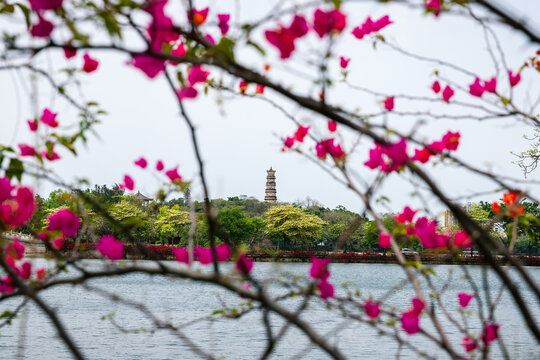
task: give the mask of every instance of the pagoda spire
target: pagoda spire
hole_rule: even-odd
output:
[[[272,166],[267,172],[266,186],[265,191],[265,199],[264,197],[265,202],[271,203],[273,204],[277,203],[276,188],[275,175],[276,171],[272,169]]]

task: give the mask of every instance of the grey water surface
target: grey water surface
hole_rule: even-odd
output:
[[[226,306],[240,308],[246,300],[215,286],[191,281],[137,273],[110,278],[100,278],[89,280],[90,285],[118,295],[133,302],[144,303],[161,320],[182,326],[183,333],[216,358],[229,359],[258,359],[264,351],[267,337],[260,312],[254,311],[238,319],[225,319],[211,313]],[[198,359],[187,344],[168,330],[151,331],[153,325],[139,310],[108,299],[96,293],[77,286],[66,285],[43,291],[40,295],[58,314],[86,358],[93,359]],[[327,310],[323,301],[313,300],[302,317],[349,359],[395,359],[399,347],[394,339],[381,336],[367,324],[345,319],[336,310]],[[54,360],[72,358],[71,353],[60,339],[48,318],[36,306],[31,305],[9,326],[0,328],[0,359],[16,359],[18,354],[24,359]],[[330,264],[331,281],[335,286],[339,295],[347,293],[341,284],[347,283],[349,289],[360,290],[362,295],[378,298],[392,291],[386,301],[400,311],[407,310],[414,293],[410,285],[393,289],[406,277],[400,266],[385,264]],[[522,359],[540,359],[540,347],[529,332],[510,294],[504,291],[496,312],[496,321],[501,324],[500,334],[511,358]],[[315,346],[297,329],[291,326],[276,348],[270,359],[328,359],[328,355]],[[457,320],[461,322],[456,294],[461,291],[471,291],[460,267],[451,265],[434,266],[437,275],[434,285],[439,287],[448,280],[450,271],[452,276],[443,298],[445,305]],[[307,276],[310,263],[255,263],[254,276],[260,280],[282,272]],[[407,335],[401,330],[401,335],[416,346],[435,358],[448,358],[441,349],[421,335]],[[447,321],[443,321],[450,340],[463,355],[460,332]],[[480,333],[480,326],[476,319],[479,309],[475,298],[469,306],[471,311],[469,323],[472,333]],[[528,305],[539,322],[540,317],[540,304],[531,293],[523,290]],[[467,266],[467,270],[485,295],[482,285],[483,272],[481,266]],[[489,294],[494,298],[498,291],[498,278],[492,273],[488,273]],[[22,299],[10,299],[0,303],[0,312],[14,309]],[[113,312],[116,325],[139,332],[124,333],[103,317]],[[284,321],[273,314],[270,318],[274,334],[278,332]],[[540,268],[531,267],[526,270],[540,286]],[[419,355],[405,348],[400,351],[400,358],[416,359]],[[299,304],[300,298],[289,300],[283,304],[288,310],[295,310]],[[500,347],[495,342],[490,356],[495,359],[502,358]],[[511,269],[510,274],[521,290],[525,285],[515,271]],[[98,269],[103,266],[99,260],[87,260],[88,269]],[[421,325],[432,329],[426,316],[421,318]],[[277,293],[284,290],[273,284],[270,291]],[[224,264],[224,272],[230,271],[233,264]],[[36,266],[46,262],[41,259],[35,259]]]

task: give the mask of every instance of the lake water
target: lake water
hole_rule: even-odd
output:
[[[124,334],[101,316],[114,312],[114,320],[122,326],[133,329],[151,329],[151,324],[138,310],[108,300],[97,294],[75,286],[61,286],[41,293],[42,298],[59,313],[62,320],[87,358],[94,359],[198,359],[185,343],[165,329],[150,334],[144,332]],[[190,281],[140,274],[132,274],[108,279],[93,279],[89,284],[119,295],[127,299],[147,304],[158,318],[178,325],[211,315],[214,310],[223,308],[223,304],[232,307],[239,306],[244,300],[219,288]],[[237,320],[214,317],[183,326],[183,332],[218,359],[255,359],[260,357],[266,345],[266,335],[260,312],[252,312]],[[322,301],[316,300],[308,308],[303,318],[352,359],[378,359],[395,358],[397,345],[394,340],[379,336],[369,325],[345,320],[337,312],[326,310]],[[18,345],[23,345],[23,359],[71,359],[70,353],[58,337],[48,319],[36,306],[29,306],[26,315],[26,326],[22,329],[20,317],[11,326],[0,329],[0,359],[16,359]],[[363,295],[382,296],[406,278],[400,266],[385,264],[331,264],[331,282],[336,285],[340,294],[346,293],[339,285],[351,281],[350,289],[359,289]],[[505,292],[496,313],[496,319],[501,325],[500,334],[512,358],[525,359],[540,359],[540,351],[525,325],[509,294]],[[291,327],[272,355],[271,359],[328,359],[327,355],[310,344],[300,331]],[[457,315],[456,292],[471,290],[459,267],[451,265],[434,266],[440,285],[447,279],[449,271],[453,271],[453,278],[444,297],[447,308]],[[254,276],[261,279],[282,272],[307,276],[309,267],[308,263],[255,263]],[[410,285],[393,292],[387,300],[399,310],[407,309],[414,294]],[[436,358],[446,358],[438,348],[418,334],[412,336],[404,335],[407,339]],[[530,308],[540,322],[540,303],[531,296],[526,296]],[[474,280],[481,286],[482,271],[480,266],[468,266]],[[459,344],[462,336],[449,324],[444,324],[452,341]],[[14,308],[21,299],[12,299],[0,303],[0,311]],[[492,274],[488,274],[492,297],[496,294],[498,279]],[[540,284],[540,268],[527,268],[532,277]],[[271,321],[275,334],[283,322],[273,315]],[[89,268],[99,268],[102,264],[96,260],[87,260]],[[414,352],[403,350],[402,358],[418,358]],[[501,358],[500,348],[494,344],[492,358]],[[286,304],[290,310],[297,306],[299,299],[292,299]],[[478,305],[474,299],[469,307],[476,313]],[[480,329],[474,320],[470,325],[477,334]],[[429,319],[422,316],[421,325],[429,323]],[[36,263],[44,263],[42,259],[35,259]],[[232,264],[226,264],[224,268],[230,269]]]

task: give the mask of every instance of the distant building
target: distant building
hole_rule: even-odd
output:
[[[441,227],[444,228],[450,228],[454,226],[458,226],[459,224],[457,220],[455,218],[450,210],[445,210],[442,214]],[[469,202],[468,203],[464,205],[460,205],[460,206],[464,211],[468,213],[473,207],[473,203]]]
[[[149,202],[153,200],[153,199],[148,197],[144,195],[139,192],[138,192],[135,194],[130,195],[132,198],[133,199],[143,205],[145,205]]]
[[[452,213],[450,210],[445,210],[442,214],[442,216],[441,227],[446,228],[450,228],[454,225],[457,225],[457,222]]]
[[[265,202],[271,203],[273,204],[277,203],[276,189],[275,174],[276,171],[272,169],[272,166],[267,172],[266,186],[265,191],[265,199],[264,197]]]

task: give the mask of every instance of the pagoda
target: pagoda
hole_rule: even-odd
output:
[[[267,176],[265,194],[265,199],[264,197],[265,202],[271,203],[273,204],[277,203],[276,189],[275,174],[276,171],[272,169],[272,166],[267,172]]]

